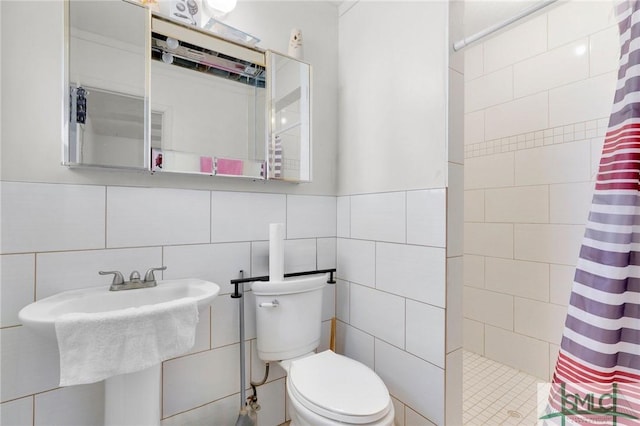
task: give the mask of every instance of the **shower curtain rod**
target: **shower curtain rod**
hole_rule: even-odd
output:
[[[453,50],[458,51],[466,46],[479,40],[511,24],[544,8],[557,1],[558,0],[544,0],[539,3],[532,6],[505,20],[496,24],[490,26],[468,37],[466,37],[458,41],[453,44]]]

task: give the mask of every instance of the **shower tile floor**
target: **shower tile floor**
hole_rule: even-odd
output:
[[[532,426],[537,424],[536,407],[536,400],[537,384],[543,380],[476,354],[465,351],[463,357],[463,422],[465,426],[488,425],[527,425]]]

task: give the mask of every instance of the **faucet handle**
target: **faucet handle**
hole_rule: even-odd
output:
[[[167,269],[167,268],[168,267],[164,266],[163,267],[151,268],[146,271],[144,278],[144,282],[155,282],[156,280],[154,275],[154,271],[163,271]]]
[[[112,287],[114,285],[120,285],[124,284],[124,278],[121,272],[117,271],[98,271],[99,275],[109,275],[113,274],[114,275],[112,283]]]

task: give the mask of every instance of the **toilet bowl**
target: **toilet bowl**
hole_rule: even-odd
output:
[[[280,281],[256,282],[252,285],[256,306],[257,353],[260,359],[266,362],[278,362],[287,372],[287,397],[291,426],[317,426],[350,425],[393,426],[394,410],[389,393],[384,383],[374,371],[362,363],[330,351],[314,353],[320,342],[322,315],[322,294],[328,278],[324,275]]]
[[[289,361],[284,361],[280,363],[287,372],[287,398],[292,426],[368,425],[373,426],[393,426],[394,410],[387,388],[375,372],[363,364],[331,351],[325,351]]]

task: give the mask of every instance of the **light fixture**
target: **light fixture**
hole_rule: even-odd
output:
[[[167,37],[166,42],[168,48],[173,50],[179,47],[179,41],[176,39],[171,37]]]
[[[219,15],[225,15],[233,10],[236,6],[238,0],[205,0],[207,5],[209,9],[213,12],[214,16]]]
[[[167,64],[172,64],[174,59],[173,54],[172,54],[168,52],[163,52],[162,55],[162,61]]]

